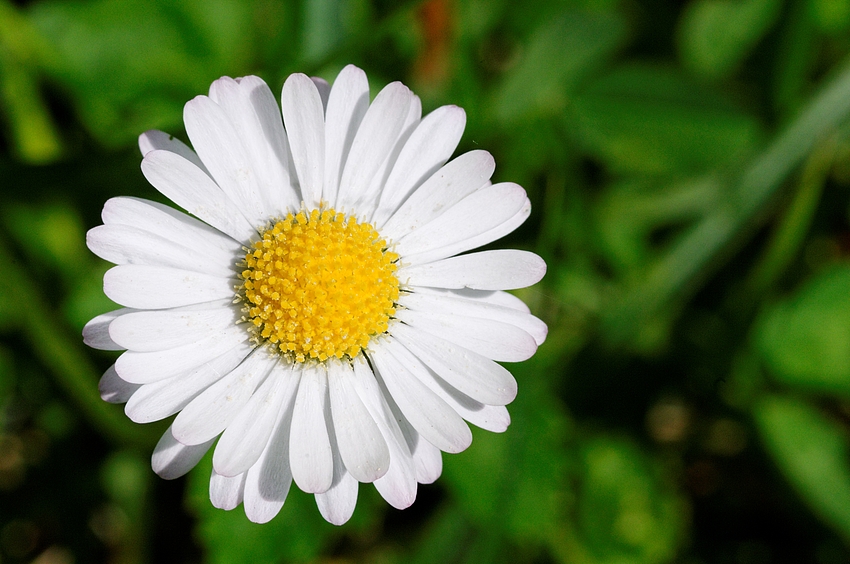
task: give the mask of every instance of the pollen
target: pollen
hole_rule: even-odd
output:
[[[261,238],[247,250],[240,294],[244,301],[246,318],[251,322],[257,338],[269,343],[283,355],[296,362],[354,357],[366,348],[371,338],[387,331],[399,296],[399,283],[395,275],[398,255],[388,250],[386,243],[372,225],[329,209],[290,214],[264,231]]]

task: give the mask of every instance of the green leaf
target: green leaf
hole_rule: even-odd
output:
[[[151,475],[149,461],[137,452],[133,451],[116,451],[105,461],[101,471],[101,479],[104,489],[111,498],[116,500],[126,507],[132,506],[134,517],[138,517],[142,509],[140,505],[147,495],[150,488]]]
[[[610,342],[623,343],[635,339],[648,319],[691,296],[728,255],[724,255],[732,246],[742,244],[758,224],[785,180],[816,146],[818,142],[831,133],[845,121],[850,113],[850,65],[846,61],[832,79],[824,84],[800,113],[750,164],[733,184],[730,195],[722,199],[711,213],[705,216],[640,275],[640,280],[627,290],[623,297],[601,314],[603,330]]]
[[[101,142],[114,145],[131,143],[144,129],[179,127],[184,101],[206,91],[211,81],[225,74],[243,74],[252,52],[249,4],[231,0],[180,0],[176,2],[139,0],[96,0],[84,2],[45,1],[34,4],[30,14],[33,24],[51,44],[57,56],[42,62],[46,71],[70,93],[82,121]]]
[[[828,33],[835,34],[839,34],[847,31],[850,26],[850,0],[810,0],[809,5],[812,19],[820,29]]]
[[[5,409],[7,403],[12,396],[15,385],[16,385],[17,377],[13,364],[13,352],[5,346],[0,346],[0,409]],[[0,421],[0,431],[2,431],[8,423],[5,421]],[[2,320],[0,317],[0,324]]]
[[[443,564],[447,562],[458,562],[458,556],[469,550],[470,538],[472,534],[472,528],[462,510],[456,505],[445,504],[440,509],[436,511],[418,533],[418,538],[415,543],[397,562],[407,564]]]
[[[758,42],[770,29],[779,15],[783,3],[779,0],[694,0],[689,4],[682,17],[679,30],[680,44],[680,53],[684,66],[701,76],[713,79],[725,77],[732,73]]]
[[[600,67],[625,39],[626,27],[624,20],[614,13],[569,10],[550,20],[545,21],[532,35],[522,50],[520,62],[509,72],[495,92],[492,104],[495,116],[502,121],[511,122],[533,115],[551,115],[560,111],[566,106],[569,95],[584,77]]]
[[[816,28],[810,16],[810,2],[794,2],[789,7],[788,13],[782,20],[782,25],[777,32],[776,45],[776,52],[773,58],[773,88],[774,106],[781,111],[780,115],[789,115],[799,107],[810,87],[809,79],[811,62],[814,58],[818,48],[820,39]]]
[[[757,330],[758,349],[773,376],[781,382],[817,392],[841,394],[850,397],[850,265],[841,265],[820,275],[800,289],[792,298],[777,305],[765,315]]]
[[[633,64],[621,67],[591,84],[578,95],[569,115],[568,128],[574,131],[580,145],[614,171],[656,174],[675,172],[691,173],[736,162],[750,153],[762,137],[758,122],[700,84],[690,81],[673,70],[663,67]]]
[[[281,562],[303,562],[315,560],[332,540],[340,534],[341,529],[333,526],[322,519],[315,504],[313,496],[302,492],[293,483],[281,512],[267,524],[255,524],[248,520],[241,505],[233,510],[226,511],[213,507],[209,498],[209,482],[212,466],[212,457],[210,452],[190,473],[187,493],[188,503],[198,519],[196,535],[206,549],[206,562],[213,564],[269,564]]]
[[[499,18],[504,17],[503,13],[507,4],[506,0],[468,0],[456,4],[457,22],[457,32],[461,41],[470,41],[479,40],[499,22]]]
[[[471,447],[459,455],[444,455],[444,483],[472,521],[482,527],[496,527],[513,538],[548,543],[559,537],[562,523],[566,515],[567,487],[566,480],[569,458],[566,447],[573,434],[572,421],[539,374],[553,371],[537,358],[510,368],[520,383],[520,392],[515,402],[509,406],[513,422],[504,435],[474,430],[474,439]]]
[[[106,438],[127,445],[140,445],[150,449],[153,429],[133,424],[115,406],[106,404],[99,396],[96,383],[101,376],[87,355],[78,333],[70,334],[40,290],[40,284],[36,283],[32,264],[20,261],[9,251],[5,240],[0,237],[0,262],[4,267],[3,284],[0,284],[0,322],[13,321],[18,323],[18,335],[27,341],[33,356],[52,372],[60,389],[74,401],[82,414],[89,419],[92,426]],[[8,304],[17,309],[17,317],[10,320],[1,319]]]
[[[113,266],[105,261],[99,261],[98,263],[79,275],[62,304],[62,312],[70,326],[80,332],[87,322],[96,316],[111,310],[118,309],[118,305],[107,297],[103,292],[103,278],[106,271]]]
[[[599,232],[598,242],[612,267],[623,277],[635,274],[637,268],[645,266],[654,255],[657,245],[654,235],[660,230],[682,226],[708,212],[722,195],[722,185],[716,177],[709,176],[690,180],[660,185],[652,179],[634,180],[613,185],[601,198],[594,212]]]
[[[4,112],[13,145],[18,156],[23,160],[33,164],[41,164],[55,160],[62,151],[61,142],[39,88],[35,62],[50,56],[44,40],[34,29],[27,18],[5,1],[0,3],[0,107]]]
[[[3,215],[7,226],[17,242],[33,260],[56,270],[69,282],[76,279],[93,261],[93,256],[85,246],[85,232],[80,214],[73,208],[59,203],[49,203],[37,206],[20,204],[10,206]]]
[[[369,5],[363,0],[316,0],[304,3],[304,39],[303,56],[306,61],[313,61],[320,60],[325,57],[349,38],[359,28],[366,27],[368,19]]]
[[[850,541],[850,451],[848,451],[847,436],[839,426],[825,417],[808,403],[788,397],[768,396],[759,401],[754,408],[754,417],[764,444],[785,476],[790,481],[813,511],[844,537],[845,541]]]
[[[670,561],[675,554],[684,535],[684,515],[682,503],[675,494],[673,488],[649,457],[628,441],[607,436],[601,436],[587,441],[581,449],[581,466],[579,471],[576,510],[576,539],[582,547],[586,562],[603,563],[658,563]]]

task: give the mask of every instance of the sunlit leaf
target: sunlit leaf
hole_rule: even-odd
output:
[[[68,279],[72,279],[82,272],[82,267],[92,262],[92,256],[85,245],[85,232],[79,214],[70,206],[57,203],[52,203],[41,206],[30,206],[24,205],[10,206],[4,215],[6,225],[15,237],[17,243],[23,247],[30,257],[57,270]]]
[[[0,2],[0,114],[5,114],[13,147],[20,158],[28,163],[41,164],[55,160],[60,154],[62,147],[57,131],[39,88],[37,62],[51,55],[46,41],[36,31],[26,17],[14,7],[5,2]]]
[[[850,455],[847,433],[808,403],[788,397],[768,396],[757,403],[754,409],[755,420],[766,447],[785,476],[794,486],[808,505],[824,520],[846,539],[850,539]]]
[[[40,93],[35,73],[7,57],[0,56],[0,100],[5,114],[9,119],[13,142],[17,154],[22,160],[35,164],[50,162],[59,157],[62,147],[55,127]]]
[[[772,375],[782,382],[809,390],[850,396],[850,266],[843,265],[825,272],[805,285],[790,299],[777,305],[766,314],[758,329],[757,340],[759,350]]]

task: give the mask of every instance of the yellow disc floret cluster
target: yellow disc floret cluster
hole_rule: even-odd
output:
[[[323,361],[330,357],[353,357],[366,347],[371,337],[387,331],[399,294],[399,284],[395,275],[397,255],[387,250],[385,242],[370,223],[358,223],[353,217],[329,209],[291,214],[263,232],[261,237],[246,254],[241,293],[245,301],[246,315],[256,329],[258,337],[273,344],[282,353],[298,362],[314,359]]]

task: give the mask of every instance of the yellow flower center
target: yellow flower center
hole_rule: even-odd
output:
[[[262,239],[253,244],[245,257],[246,267],[242,274],[243,283],[240,293],[244,297],[247,317],[253,324],[259,337],[273,344],[283,354],[298,362],[313,359],[323,361],[330,357],[353,357],[368,345],[370,338],[386,331],[399,295],[399,284],[395,275],[397,254],[388,251],[386,243],[370,223],[358,223],[353,217],[330,210],[292,213],[262,233]]]

